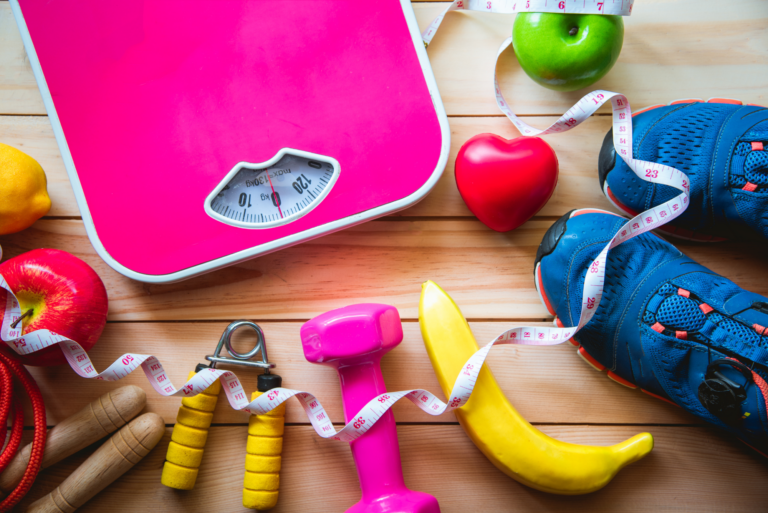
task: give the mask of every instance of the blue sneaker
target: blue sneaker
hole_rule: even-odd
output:
[[[578,354],[597,370],[608,370],[608,377],[621,384],[677,405],[706,421],[727,431],[759,451],[768,453],[768,420],[766,413],[768,350],[768,298],[749,292],[693,261],[667,242],[647,232],[610,250],[607,262],[603,297],[593,318],[571,341],[578,348]],[[584,279],[591,262],[626,220],[618,215],[598,210],[575,210],[559,219],[546,233],[537,252],[534,271],[536,287],[544,304],[560,326],[575,326],[579,319]]]
[[[768,108],[746,105],[734,100],[713,99],[706,103],[696,100],[682,100],[666,106],[653,106],[633,114],[633,152],[635,158],[669,165],[687,173],[691,182],[690,206],[681,216],[658,230],[685,239],[704,241],[715,241],[733,237],[742,238],[768,237],[768,151],[768,113]],[[667,186],[654,184],[640,180],[614,152],[611,130],[604,139],[598,162],[600,185],[605,195],[618,209],[633,216],[676,196],[680,191]]]

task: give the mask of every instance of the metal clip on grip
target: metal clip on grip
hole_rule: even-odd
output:
[[[221,386],[218,380],[197,396],[183,398],[172,434],[161,479],[162,484],[175,489],[190,490],[194,488],[213,416]],[[280,377],[268,372],[276,365],[268,362],[264,333],[258,325],[250,321],[238,320],[229,324],[224,331],[212,356],[206,356],[206,360],[211,362],[210,367],[215,368],[218,363],[245,365],[265,369],[265,374],[258,377],[260,383],[265,380],[279,383]],[[231,338],[233,331],[246,326],[256,331],[257,341],[253,349],[242,355],[231,347]],[[190,373],[188,380],[208,365],[198,364],[194,372]],[[224,344],[231,357],[219,356]],[[261,361],[248,361],[259,353],[261,352]]]
[[[238,320],[229,324],[222,334],[215,351],[213,355],[206,356],[206,360],[212,362],[210,367],[215,368],[217,363],[225,363],[243,365],[265,369],[265,373],[269,373],[271,368],[277,366],[273,363],[269,363],[267,353],[264,334],[260,326],[250,321],[242,320]],[[233,349],[231,342],[231,337],[234,332],[241,327],[248,327],[254,330],[257,335],[257,341],[254,347],[249,352],[242,354]],[[220,353],[224,344],[231,357],[221,357]],[[249,361],[261,351],[261,361]]]

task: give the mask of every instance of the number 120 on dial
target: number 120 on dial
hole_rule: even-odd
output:
[[[236,165],[206,199],[205,210],[213,218],[224,223],[243,228],[260,229],[269,228],[289,223],[307,214],[325,198],[337,180],[339,173],[339,164],[335,159],[298,150],[282,149],[277,155],[265,163],[255,164],[242,162]]]

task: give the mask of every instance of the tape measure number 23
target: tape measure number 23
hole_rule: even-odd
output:
[[[608,101],[612,105],[614,145],[617,153],[640,179],[669,186],[681,191],[676,197],[629,220],[605,246],[591,265],[582,290],[582,308],[578,324],[572,327],[514,327],[504,332],[474,354],[465,364],[455,383],[447,405],[427,390],[417,389],[386,393],[374,398],[358,412],[346,426],[337,432],[319,401],[312,393],[276,387],[250,401],[234,372],[212,368],[203,368],[178,389],[171,383],[160,361],[155,356],[126,353],[100,374],[95,370],[87,354],[77,342],[46,330],[40,330],[23,335],[15,323],[21,316],[18,301],[1,275],[0,286],[8,291],[0,337],[10,347],[20,354],[28,354],[55,344],[59,345],[72,368],[82,377],[111,381],[119,380],[140,366],[156,391],[165,396],[176,395],[190,397],[202,393],[217,380],[221,380],[224,392],[232,408],[260,415],[271,411],[292,397],[297,398],[319,436],[348,442],[359,438],[389,409],[402,398],[406,398],[430,415],[438,415],[461,407],[470,397],[478,375],[488,353],[495,344],[553,345],[567,341],[593,317],[602,297],[606,258],[611,249],[641,234],[657,228],[679,216],[688,206],[689,191],[687,175],[672,167],[634,159],[632,153],[632,114],[628,99],[619,93],[604,91],[594,91],[585,96],[547,129],[541,130],[531,127],[514,115],[495,80],[496,101],[499,107],[524,136],[544,135],[568,131],[582,123]],[[528,12],[582,13],[627,15],[631,13],[633,0],[608,0],[601,2],[590,0],[457,0],[433,21],[422,35],[426,46],[430,42],[446,13],[455,10],[468,10],[501,13]],[[512,43],[509,37],[500,47],[497,57]]]

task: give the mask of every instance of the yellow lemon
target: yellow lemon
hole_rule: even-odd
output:
[[[10,146],[0,143],[0,235],[15,233],[28,227],[50,210],[51,202],[47,192],[47,181],[45,173],[38,162],[26,154]]]

